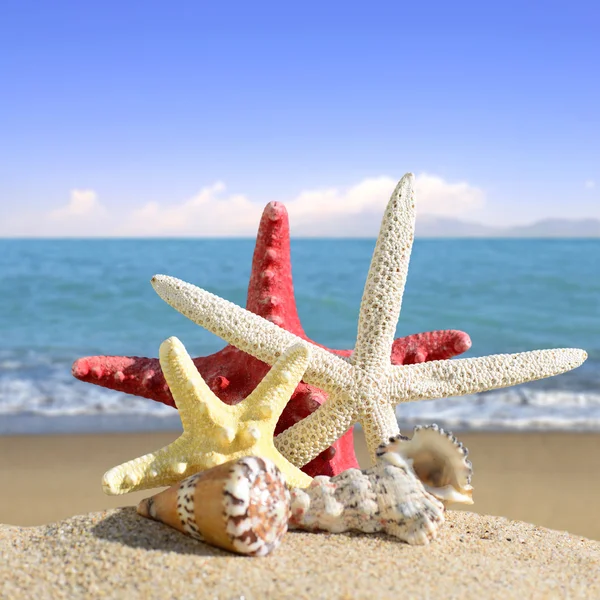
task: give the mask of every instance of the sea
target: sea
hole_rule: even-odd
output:
[[[75,380],[70,373],[74,359],[95,354],[157,356],[160,342],[173,335],[179,337],[193,356],[210,354],[225,344],[166,305],[154,292],[149,279],[158,273],[176,276],[244,306],[255,240],[249,239],[112,239],[40,240],[0,239],[0,435],[137,431],[180,428],[176,410],[153,401],[119,393]],[[460,329],[471,335],[472,347],[463,357],[571,346],[585,349],[590,356],[583,366],[567,374],[510,388],[468,396],[402,404],[396,410],[401,428],[435,422],[454,431],[483,430],[520,431],[558,430],[569,431],[600,431],[600,240],[566,239],[416,239],[396,336],[438,329]],[[298,311],[306,332],[314,340],[333,348],[352,348],[355,341],[358,311],[375,239],[297,239],[292,241],[292,263]]]

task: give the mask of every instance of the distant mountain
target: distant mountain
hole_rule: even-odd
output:
[[[415,234],[418,237],[497,237],[501,229],[462,220],[425,215],[417,218]]]
[[[416,237],[496,237],[541,238],[600,238],[600,220],[596,219],[568,220],[564,219],[544,219],[529,225],[512,227],[493,227],[477,223],[447,218],[442,218],[425,215],[417,219],[416,226]]]
[[[527,226],[523,226],[511,228],[512,235],[519,237],[600,237],[600,220],[594,219],[568,220],[556,219],[545,219]]]

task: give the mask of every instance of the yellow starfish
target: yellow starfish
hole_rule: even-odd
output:
[[[294,344],[283,353],[254,391],[244,401],[232,406],[223,403],[209,388],[195,367],[183,344],[174,336],[161,343],[160,364],[179,411],[184,431],[178,439],[164,448],[114,467],[104,474],[102,485],[105,493],[115,495],[161,486],[170,486],[195,473],[243,456],[253,455],[269,458],[280,468],[290,486],[307,487],[313,479],[293,465],[276,450],[273,438],[277,420],[304,373],[310,357],[310,350],[306,344]]]

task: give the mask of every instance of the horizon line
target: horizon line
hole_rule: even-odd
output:
[[[117,240],[122,241],[186,241],[209,240],[213,241],[236,240],[256,240],[256,236],[247,236],[0,236],[0,241],[88,241],[92,240],[103,241]],[[501,235],[448,235],[444,236],[430,235],[415,235],[415,239],[426,240],[600,240],[600,235]],[[299,235],[290,237],[291,240],[324,240],[372,241],[377,239],[377,235],[371,236],[305,236]]]

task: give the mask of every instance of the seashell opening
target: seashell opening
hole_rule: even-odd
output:
[[[435,497],[445,503],[458,503],[473,504],[471,479],[472,475],[472,463],[467,459],[468,451],[451,433],[447,432],[435,425],[415,427],[412,439],[400,435],[390,439],[389,443],[381,446],[378,455],[389,462],[392,457],[387,458],[385,454],[397,454],[411,464],[412,469],[427,491]]]

